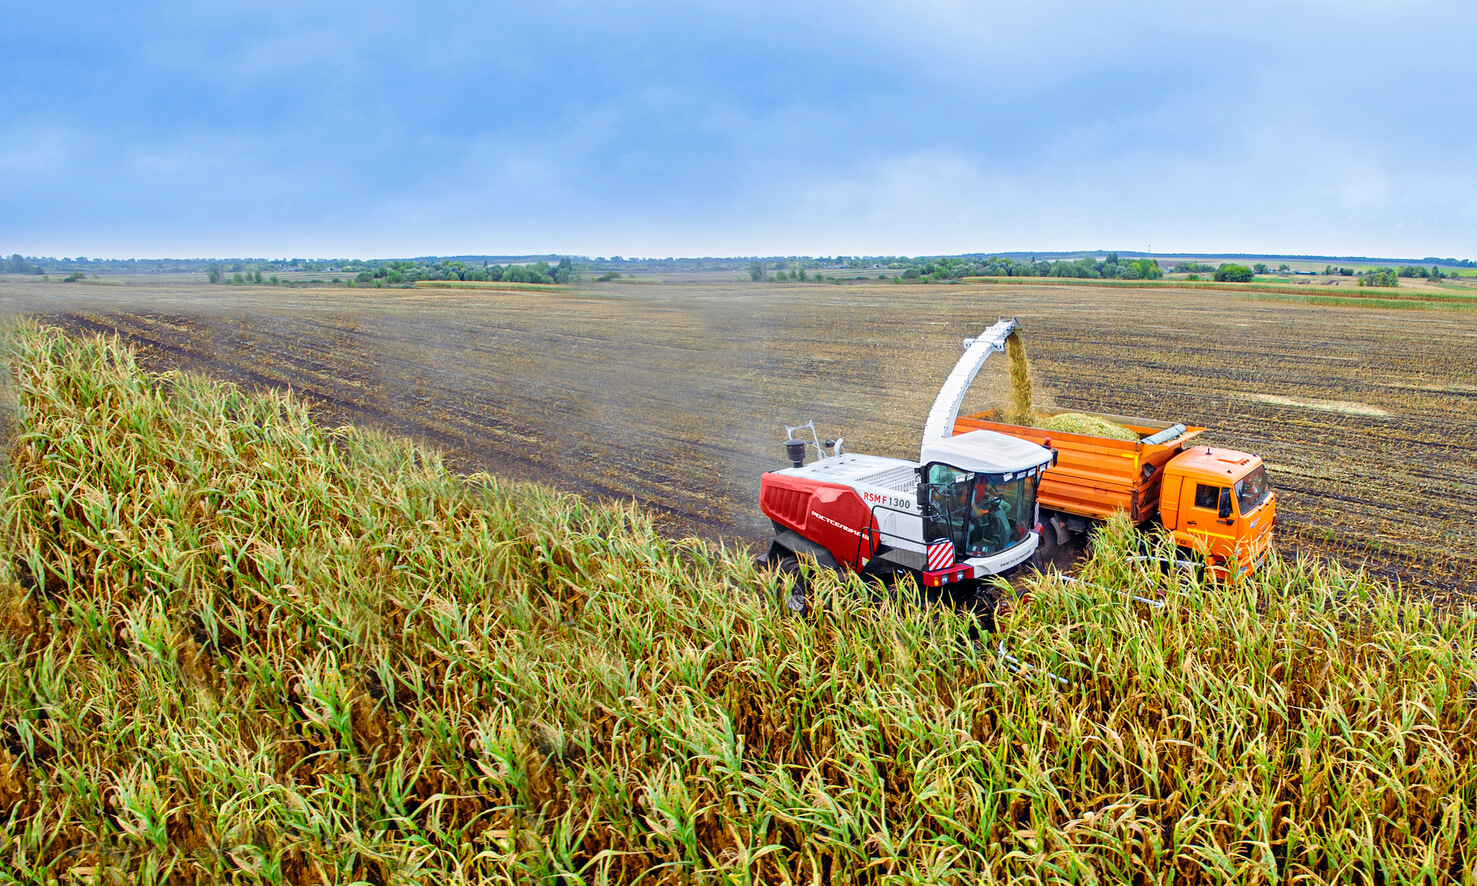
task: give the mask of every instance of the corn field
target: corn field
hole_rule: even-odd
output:
[[[176,373],[146,373],[117,341],[20,324],[5,337],[10,427],[0,545],[0,883],[898,883],[1439,882],[1470,879],[1477,854],[1477,644],[1469,612],[1433,609],[1340,566],[1275,561],[1254,580],[1221,586],[1145,571],[1134,557],[1143,541],[1124,525],[1110,525],[1075,578],[1050,573],[1029,580],[1030,599],[987,627],[967,611],[919,605],[906,585],[889,592],[819,573],[810,617],[798,618],[773,605],[777,579],[741,548],[663,538],[644,510],[446,470],[436,454],[354,427],[318,428],[302,401]]]

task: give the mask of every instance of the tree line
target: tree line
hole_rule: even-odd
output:
[[[434,281],[509,282],[543,284],[568,283],[577,277],[572,259],[565,257],[553,266],[543,260],[529,264],[509,264],[505,266],[484,262],[481,266],[457,260],[396,260],[372,262],[352,261],[342,263],[347,280],[334,276],[332,283],[346,282],[348,286],[407,286],[423,280]],[[260,268],[243,267],[240,262],[228,267],[217,261],[206,266],[207,281],[212,284],[237,285],[293,285],[274,274],[269,276]]]
[[[498,282],[544,284],[567,284],[576,278],[572,260],[565,256],[554,266],[542,260],[527,265],[510,263],[506,266],[488,263],[478,266],[459,261],[443,260],[433,263],[408,260],[386,262],[359,272],[352,280],[358,285],[406,285],[425,280],[440,281],[453,280],[469,282]]]

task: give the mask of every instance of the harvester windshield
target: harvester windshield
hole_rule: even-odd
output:
[[[924,500],[928,503],[926,532],[929,540],[950,539],[963,559],[998,554],[1028,538],[1035,513],[1037,475],[1033,473],[1024,475],[987,474],[964,471],[945,464],[933,463],[925,471]]]

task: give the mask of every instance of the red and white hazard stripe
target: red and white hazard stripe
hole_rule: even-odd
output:
[[[955,549],[952,541],[945,539],[933,541],[927,548],[927,571],[938,571],[946,568],[955,562]]]

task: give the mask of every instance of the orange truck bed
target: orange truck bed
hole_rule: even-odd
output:
[[[954,435],[977,429],[991,430],[1044,445],[1048,439],[1058,454],[1057,464],[1045,472],[1040,482],[1038,500],[1042,508],[1103,520],[1116,510],[1124,509],[1136,525],[1157,515],[1165,464],[1183,449],[1206,428],[1188,427],[1173,439],[1160,443],[1129,442],[996,422],[993,411],[957,417],[953,431]],[[1041,410],[1042,414],[1051,415],[1070,411],[1105,419],[1127,427],[1144,438],[1173,427],[1172,423],[1100,413],[1086,413],[1079,410]]]

